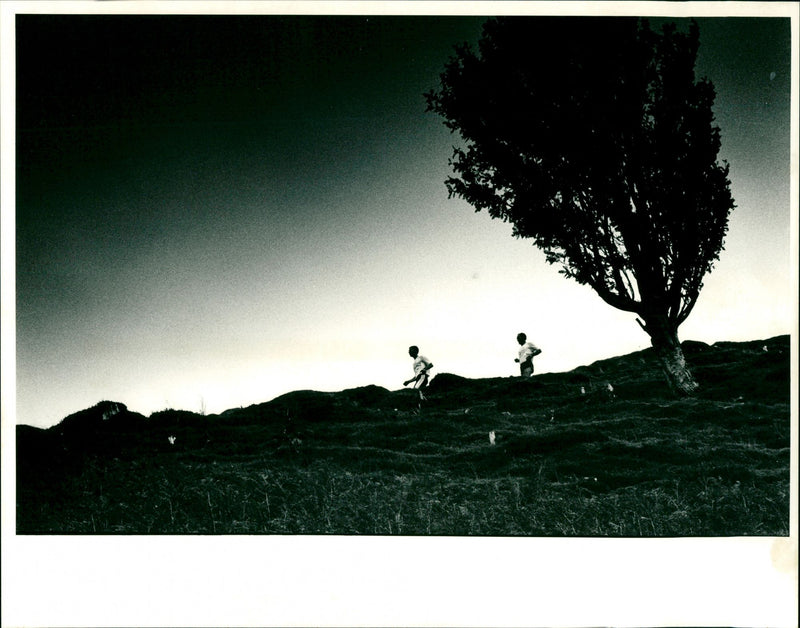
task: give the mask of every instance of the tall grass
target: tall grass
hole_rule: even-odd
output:
[[[181,463],[167,469],[95,462],[61,488],[61,500],[41,502],[38,512],[18,522],[25,531],[34,533],[229,534],[526,535],[545,536],[690,536],[788,534],[786,515],[789,487],[756,480],[730,482],[714,476],[629,486],[612,491],[596,491],[596,478],[571,476],[545,481],[546,472],[539,468],[528,477],[453,477],[444,472],[404,473],[355,473],[331,464],[319,463],[297,469],[246,468],[236,462],[211,466]]]

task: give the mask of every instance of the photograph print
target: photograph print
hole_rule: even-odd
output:
[[[16,535],[279,535],[600,538],[787,537],[790,533],[791,336],[796,332],[796,250],[791,245],[790,170],[791,34],[789,17],[138,14],[41,12],[15,15],[15,402]]]

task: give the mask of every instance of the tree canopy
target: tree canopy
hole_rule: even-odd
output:
[[[721,136],[711,111],[716,93],[710,80],[695,78],[694,66],[699,45],[699,29],[694,21],[685,34],[670,24],[657,33],[639,18],[508,17],[488,20],[476,51],[466,45],[458,46],[441,75],[441,87],[426,94],[428,109],[442,116],[446,125],[465,140],[450,160],[454,174],[445,181],[450,195],[465,199],[477,210],[511,223],[515,237],[531,238],[550,263],[561,264],[561,273],[593,288],[606,303],[639,315],[656,348],[677,344],[677,329],[694,307],[704,279],[721,251],[733,202],[726,163],[717,162]]]

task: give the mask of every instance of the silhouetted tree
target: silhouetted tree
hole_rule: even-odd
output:
[[[717,163],[721,137],[712,114],[715,91],[709,80],[695,80],[694,68],[700,33],[694,20],[685,34],[670,23],[658,34],[639,18],[576,18],[510,17],[489,20],[484,26],[477,53],[468,45],[458,46],[441,75],[441,87],[426,94],[428,109],[442,116],[447,127],[463,136],[464,148],[456,147],[450,163],[456,176],[446,179],[448,193],[513,225],[513,236],[532,239],[551,263],[562,264],[562,274],[592,287],[604,301],[616,308],[638,314],[637,321],[648,334],[672,387],[687,395],[698,387],[685,362],[676,331],[696,303],[703,279],[722,249],[729,214],[733,207],[727,163]]]

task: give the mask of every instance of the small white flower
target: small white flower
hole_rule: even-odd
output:
[[[764,352],[768,352],[768,348],[765,344],[762,348],[762,349]]]
[[[174,435],[170,435],[169,437],[168,435],[168,440],[171,445],[174,445],[176,440],[176,438]]]
[[[609,393],[613,393],[614,389],[612,385],[613,384],[608,383],[607,385],[607,389]]]
[[[496,439],[496,434],[494,430],[493,430],[489,432],[489,441],[490,445],[495,445]]]
[[[585,394],[586,390],[585,392],[585,387],[582,386],[581,389],[581,394]]]

